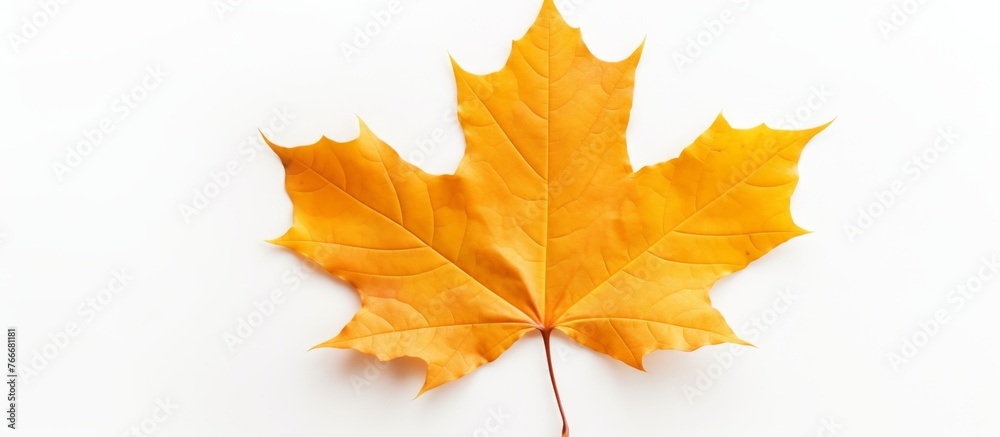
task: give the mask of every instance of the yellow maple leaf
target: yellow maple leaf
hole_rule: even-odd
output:
[[[513,43],[510,59],[500,71],[486,75],[470,74],[453,62],[458,90],[458,116],[465,133],[467,149],[455,175],[431,176],[405,161],[362,123],[360,137],[344,144],[324,138],[309,147],[285,148],[269,143],[286,168],[286,186],[294,207],[293,227],[274,243],[290,248],[356,287],[363,306],[338,336],[317,347],[352,348],[385,360],[412,356],[427,363],[428,371],[421,393],[462,376],[495,359],[526,333],[541,331],[551,367],[550,335],[557,330],[582,344],[641,369],[643,356],[656,349],[689,350],[726,342],[744,344],[711,305],[708,292],[716,281],[744,267],[780,244],[805,232],[792,221],[789,204],[797,180],[796,165],[805,144],[826,126],[799,131],[733,128],[721,117],[676,159],[633,171],[627,155],[625,133],[631,111],[634,79],[642,48],[621,62],[603,62],[590,53],[577,29],[567,26],[551,0],[545,0],[540,16],[523,38]]]

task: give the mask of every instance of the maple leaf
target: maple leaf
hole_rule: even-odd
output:
[[[283,148],[268,142],[286,168],[286,187],[294,207],[292,229],[273,242],[296,251],[357,288],[363,306],[338,336],[316,347],[352,348],[386,361],[403,356],[421,359],[429,367],[421,393],[462,376],[496,359],[527,332],[541,331],[551,379],[567,436],[566,420],[552,371],[550,341],[553,330],[641,370],[643,357],[655,349],[691,350],[725,342],[743,344],[709,300],[709,289],[723,277],[741,269],[785,241],[805,233],[792,220],[789,204],[797,180],[796,165],[805,144],[826,126],[799,131],[733,128],[721,117],[675,159],[633,171],[627,154],[625,133],[631,109],[635,73],[642,47],[621,62],[603,62],[590,53],[578,30],[565,23],[551,0],[545,0],[539,17],[523,38],[513,43],[510,58],[500,71],[486,75],[470,74],[453,62],[458,94],[458,116],[465,133],[466,153],[454,175],[429,175],[404,160],[362,123],[359,138],[342,144],[325,138],[310,146]]]

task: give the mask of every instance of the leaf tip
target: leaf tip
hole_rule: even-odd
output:
[[[317,349],[330,348],[336,348],[337,346],[333,345],[337,338],[334,338],[313,346],[308,349],[308,351],[312,351]]]
[[[644,366],[643,360],[644,360],[645,355],[641,355],[643,356],[637,356],[635,364],[631,366],[638,370],[645,373],[648,373],[647,369]]]
[[[470,73],[463,68],[452,53],[450,51],[448,54],[449,58],[453,71],[454,76],[457,81],[459,78],[468,76]]]
[[[355,119],[358,124],[359,128],[359,138],[365,138],[373,134],[370,128],[366,123],[361,116],[355,113],[354,115]]]
[[[411,400],[412,401],[419,399],[421,397],[430,390],[430,388],[426,388],[426,383]]]
[[[290,149],[285,147],[280,146],[271,141],[264,132],[260,129],[258,129],[259,134],[265,143],[281,160],[283,165],[287,166],[290,161],[288,158]]]
[[[431,378],[430,366],[426,360],[420,359],[428,364],[428,372],[423,385],[416,395],[414,396],[413,400],[418,399],[431,390],[443,384],[448,381],[441,382],[437,381],[432,381]]]
[[[731,130],[732,128],[730,124],[726,119],[721,111],[720,111],[710,128],[710,129],[715,130]]]
[[[821,125],[816,127],[817,132],[825,130],[825,129],[831,125],[836,121],[838,117],[835,115],[832,119],[825,123]]]
[[[642,40],[634,52],[632,56],[641,56],[642,53],[648,40],[648,35],[644,35]]]
[[[757,346],[740,338],[737,336],[733,335],[730,339],[729,337],[729,342],[734,344],[756,348],[757,348]]]

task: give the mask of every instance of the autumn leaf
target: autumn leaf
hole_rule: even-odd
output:
[[[502,70],[488,75],[470,74],[453,62],[457,86],[459,120],[465,132],[466,153],[454,175],[429,175],[406,161],[362,123],[359,138],[342,144],[325,138],[310,146],[285,148],[269,143],[286,168],[286,187],[295,209],[291,230],[273,242],[296,251],[357,288],[363,306],[339,335],[317,347],[352,348],[385,361],[404,356],[421,359],[429,367],[421,393],[462,376],[496,359],[524,334],[540,330],[551,370],[550,336],[556,330],[594,350],[642,370],[643,356],[656,349],[690,350],[722,343],[742,343],[708,299],[714,282],[746,266],[780,244],[804,233],[792,220],[789,204],[797,179],[796,164],[806,143],[826,126],[800,131],[774,130],[764,126],[735,130],[721,116],[676,159],[632,171],[626,149],[626,134],[640,49],[621,62],[603,62],[590,53],[577,29],[567,26],[551,0],[545,0],[540,16],[523,38],[513,43],[511,55]]]

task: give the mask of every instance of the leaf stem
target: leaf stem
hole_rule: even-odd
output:
[[[550,340],[552,329],[550,328],[541,330],[543,338],[545,349],[549,373],[551,382],[559,410],[563,425],[562,432],[562,437],[569,437],[568,423],[564,411],[556,381],[553,370]]]

